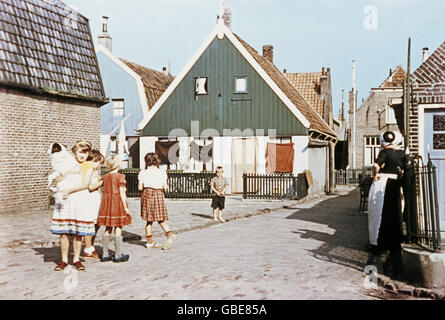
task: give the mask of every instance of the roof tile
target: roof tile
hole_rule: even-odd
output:
[[[301,94],[275,66],[275,65],[263,57],[259,53],[243,40],[238,35],[234,34],[241,43],[258,63],[296,107],[310,123],[310,129],[335,137],[337,137],[335,133],[321,117],[317,112],[305,99]]]
[[[75,96],[99,101],[103,101],[105,97],[98,65],[95,58],[95,53],[87,19],[59,0],[0,0],[0,62],[0,78],[2,82],[11,85],[25,86],[65,95]]]

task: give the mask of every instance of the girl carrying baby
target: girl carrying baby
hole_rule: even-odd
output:
[[[95,236],[95,231],[94,222],[84,217],[88,216],[89,208],[89,192],[88,188],[90,184],[93,173],[92,163],[86,160],[90,157],[91,149],[91,144],[86,141],[79,141],[73,146],[72,151],[80,169],[78,173],[72,174],[73,183],[62,192],[62,197],[66,200],[63,206],[54,208],[51,226],[51,232],[60,236],[60,244],[61,260],[59,264],[55,267],[55,271],[62,271],[68,266],[69,235],[73,235],[73,248],[74,254],[73,263],[77,270],[86,270],[80,261],[80,255],[82,244],[82,236]]]

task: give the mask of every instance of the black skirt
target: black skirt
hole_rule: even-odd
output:
[[[377,241],[379,249],[384,250],[401,250],[402,232],[401,213],[400,180],[388,179],[386,187],[382,212],[382,217]]]

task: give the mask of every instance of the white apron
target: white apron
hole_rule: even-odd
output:
[[[377,246],[377,242],[381,223],[383,206],[386,187],[387,182],[388,178],[397,179],[397,174],[390,174],[380,173],[380,180],[373,182],[369,191],[368,202],[368,223],[369,235],[370,243]]]

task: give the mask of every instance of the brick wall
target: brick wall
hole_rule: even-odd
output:
[[[100,122],[100,105],[76,100],[39,95],[16,89],[0,87],[0,196],[0,212],[19,212],[26,209],[49,209],[50,193],[47,188],[47,176],[50,171],[50,158],[47,153],[50,143],[59,142],[64,144],[71,148],[76,141],[83,139],[90,141],[94,148],[99,148]]]
[[[419,154],[419,130],[423,130],[423,124],[419,124],[418,119],[418,104],[445,104],[445,42],[443,42],[429,58],[419,66],[411,76],[412,104],[409,113],[409,146],[412,154]]]
[[[368,97],[356,112],[356,167],[359,168],[363,167],[364,163],[364,138],[367,136],[378,136],[382,133],[388,130],[400,130],[396,124],[386,124],[385,108],[388,104],[388,98],[401,97],[403,93],[402,89],[397,90],[389,89],[372,91]],[[353,150],[352,137],[349,139],[348,150],[348,162],[351,169],[352,167],[352,156]],[[353,128],[353,116],[350,109],[349,116],[349,128]],[[350,97],[350,105],[353,103]],[[381,112],[377,112],[379,108]]]

